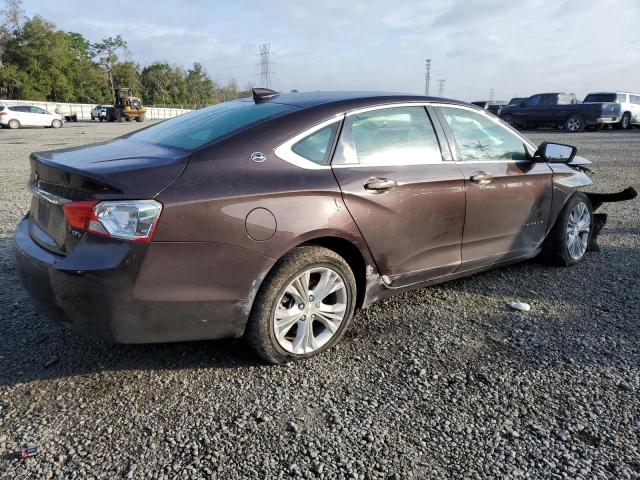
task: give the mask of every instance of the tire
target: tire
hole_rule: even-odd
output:
[[[356,297],[356,285],[353,273],[347,262],[334,251],[319,246],[305,246],[296,248],[280,259],[263,281],[255,300],[248,322],[245,334],[246,340],[260,358],[270,363],[279,364],[298,359],[306,358],[322,353],[336,344],[344,334],[353,317]],[[318,296],[322,295],[320,283],[327,280],[338,289],[317,301],[311,294],[315,292]],[[277,325],[276,310],[283,317],[278,320],[288,319],[280,330],[280,335],[276,334]],[[328,311],[331,316],[343,316],[332,320],[324,316]],[[302,299],[302,295],[310,294],[308,298]],[[304,285],[295,282],[301,279]],[[297,294],[302,288],[303,294]]]
[[[585,127],[585,123],[583,117],[580,115],[576,114],[568,117],[564,123],[564,127],[568,132],[573,133],[577,133],[583,131]]]
[[[618,124],[617,127],[622,130],[626,130],[630,128],[631,124],[631,117],[630,115],[627,111],[623,116],[621,120]]]
[[[509,125],[514,128],[516,128],[516,126],[514,122],[514,117],[511,115],[506,115],[502,118],[503,120],[503,121]]]
[[[143,122],[145,119],[145,114],[141,114],[137,116],[136,121],[139,122]]]
[[[554,226],[543,243],[541,257],[548,263],[560,266],[573,266],[583,260],[592,236],[594,223],[593,210],[588,197],[583,192],[576,192],[569,199],[558,217]],[[581,244],[580,249],[571,249],[578,244],[570,242],[572,238]],[[573,224],[578,225],[574,230],[574,235],[569,234]],[[583,218],[588,219],[588,224],[581,222]],[[576,230],[580,232],[579,240],[575,234]]]
[[[99,121],[101,122],[105,119],[103,117],[99,117]]]
[[[20,123],[17,119],[13,119],[8,122],[8,128],[13,129],[17,129],[21,127]]]
[[[96,118],[92,113],[91,118],[92,121],[96,119]]]
[[[63,125],[61,120],[54,119],[52,122],[51,126],[55,129],[61,128],[62,126]]]

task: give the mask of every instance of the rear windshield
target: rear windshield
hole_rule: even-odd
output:
[[[616,102],[617,96],[614,92],[610,94],[589,94],[585,97],[584,102],[585,103],[595,102],[599,103],[606,102]]]
[[[151,142],[157,144],[191,150],[198,148],[228,135],[264,121],[280,116],[297,108],[293,106],[271,103],[256,104],[252,102],[240,101],[232,101],[197,110],[165,121],[132,134],[129,138]]]

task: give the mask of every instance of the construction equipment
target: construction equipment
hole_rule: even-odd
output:
[[[107,120],[112,122],[115,121],[121,122],[125,120],[129,121],[134,119],[138,122],[142,122],[145,118],[146,110],[142,105],[141,98],[133,96],[130,88],[122,87],[117,87],[115,91],[115,104],[107,109]]]

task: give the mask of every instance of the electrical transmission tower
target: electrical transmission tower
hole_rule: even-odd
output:
[[[425,95],[429,95],[430,79],[431,74],[430,71],[431,63],[431,59],[426,59],[425,66],[426,69],[425,74]]]
[[[271,72],[270,49],[270,44],[264,44],[259,46],[259,51],[261,59],[260,61],[261,73],[260,82],[260,86],[266,88],[271,88]]]
[[[446,80],[444,79],[440,79],[438,80],[439,86],[438,95],[439,97],[443,97],[445,93],[445,88]]]
[[[490,88],[489,91],[489,96],[490,96],[489,100],[492,101],[494,100],[495,89],[494,88]]]

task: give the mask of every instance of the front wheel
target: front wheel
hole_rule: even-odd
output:
[[[556,223],[543,244],[542,257],[550,263],[561,266],[570,266],[578,263],[584,258],[591,238],[593,227],[593,210],[588,197],[583,192],[575,192],[567,202],[556,221]]]
[[[564,126],[566,130],[572,133],[577,133],[582,131],[585,127],[584,119],[579,115],[570,115],[565,122]]]
[[[56,129],[62,127],[62,121],[57,119],[55,119],[54,121],[53,119],[51,126]]]
[[[141,114],[136,117],[136,121],[139,122],[143,122],[145,119],[145,114],[143,114],[145,113]]]
[[[331,250],[316,246],[307,246],[294,249],[279,261],[265,279],[258,293],[251,312],[245,335],[248,342],[259,356],[266,361],[275,364],[310,357],[326,351],[340,340],[352,319],[355,307],[356,285],[352,270],[343,258]]]

